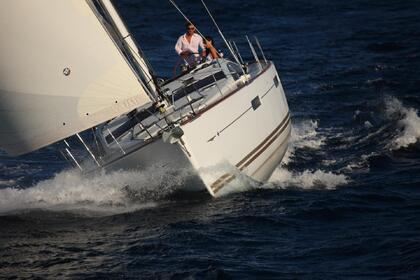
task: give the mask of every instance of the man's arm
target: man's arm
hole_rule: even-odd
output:
[[[180,36],[177,41],[176,45],[175,46],[175,50],[179,56],[180,54],[181,56],[182,50],[182,36]]]
[[[210,53],[213,59],[215,59],[219,58],[219,56],[216,49],[214,47],[210,42],[206,42],[207,45],[209,50],[210,50]]]

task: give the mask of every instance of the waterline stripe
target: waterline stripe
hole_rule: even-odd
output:
[[[283,132],[288,126],[290,122],[290,116],[289,111],[286,116],[278,126],[252,151],[235,166],[241,171],[248,166],[266,150],[277,138],[281,136]],[[230,173],[226,173],[217,179],[210,187],[215,195],[220,189],[233,180],[236,176]],[[283,141],[281,145],[285,142]]]
[[[246,156],[237,164],[236,165],[237,168],[240,168],[242,164],[246,161],[256,152],[262,147],[263,147],[265,143],[277,133],[284,125],[289,119],[290,121],[290,115],[291,114],[287,113],[285,118],[282,121],[266,138],[253,150]]]

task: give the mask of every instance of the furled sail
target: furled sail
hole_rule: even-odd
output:
[[[0,148],[13,155],[23,154],[37,149],[99,124],[151,101],[148,95],[128,63],[97,17],[90,2],[82,0],[39,0],[35,1],[19,0],[2,0],[0,6]]]

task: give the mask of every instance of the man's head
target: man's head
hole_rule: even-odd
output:
[[[189,35],[193,35],[195,31],[195,27],[193,23],[189,22],[187,22],[186,25],[186,33]]]

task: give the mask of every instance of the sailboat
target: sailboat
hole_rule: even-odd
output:
[[[100,170],[142,169],[155,166],[167,166],[192,169],[199,184],[213,196],[219,196],[241,176],[247,176],[258,182],[266,182],[286,152],[291,129],[291,121],[287,101],[275,65],[265,57],[257,39],[256,43],[263,58],[259,58],[254,44],[247,38],[254,60],[245,63],[234,41],[225,41],[232,58],[220,58],[197,64],[171,79],[162,80],[158,78],[110,0],[39,0],[35,1],[8,0],[0,2],[0,119],[0,148],[14,156],[25,154],[60,141],[61,154],[84,173]],[[74,151],[74,142],[69,139],[76,139],[86,151],[90,159],[81,159]],[[91,131],[94,141],[86,141],[85,131]]]

